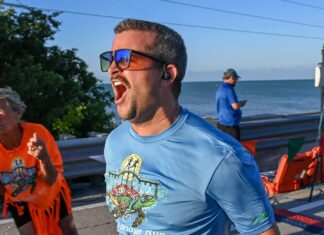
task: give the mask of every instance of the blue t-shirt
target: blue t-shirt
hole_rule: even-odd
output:
[[[110,133],[107,139],[104,152],[107,165],[105,174],[107,195],[106,200],[109,209],[116,219],[118,233],[123,234],[161,234],[182,235],[195,234],[199,235],[210,234],[228,234],[229,228],[228,224],[229,218],[235,225],[237,230],[243,234],[257,234],[270,228],[274,222],[273,211],[265,192],[260,177],[258,168],[252,156],[235,140],[222,132],[199,117],[182,108],[181,114],[173,125],[166,130],[158,134],[150,136],[139,136],[132,128],[130,122],[125,122]]]
[[[238,101],[234,88],[231,84],[225,83],[223,81],[217,90],[215,97],[216,103],[216,109],[218,122],[222,124],[222,125],[231,126],[239,126],[240,121],[241,117],[241,110],[239,109],[236,110],[232,108],[231,104],[233,103],[237,103]]]

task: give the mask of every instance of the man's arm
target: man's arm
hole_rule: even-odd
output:
[[[264,190],[264,186],[261,180],[257,165],[254,159],[247,151],[237,148],[236,151],[230,151],[218,166],[208,187],[207,194],[216,200],[216,201],[235,225],[236,229],[242,234],[255,233],[265,235],[280,235],[275,224],[274,212]]]
[[[237,103],[232,103],[231,105],[234,110],[236,110],[240,108],[239,104]]]
[[[244,106],[245,106],[245,105],[247,101],[248,100],[243,100],[236,102],[231,104],[231,105],[234,110],[236,110]]]
[[[260,234],[261,235],[280,235],[280,232],[278,227],[275,223],[271,228]]]

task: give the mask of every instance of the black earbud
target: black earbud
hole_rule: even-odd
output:
[[[165,80],[170,80],[171,78],[171,76],[169,72],[168,73],[166,66],[168,65],[164,65],[163,68],[163,72],[162,79]]]

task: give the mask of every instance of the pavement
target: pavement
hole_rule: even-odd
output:
[[[308,188],[292,192],[279,194],[270,198],[272,204],[276,213],[276,220],[282,235],[297,235],[324,234],[324,184],[315,185],[311,202],[309,202],[310,188]],[[105,185],[102,183],[94,186],[90,183],[79,183],[72,184],[73,212],[75,222],[80,235],[117,235],[115,222],[112,215],[109,213],[105,204]],[[0,235],[19,235],[19,234],[12,219],[0,219]],[[230,234],[239,234],[233,227]]]

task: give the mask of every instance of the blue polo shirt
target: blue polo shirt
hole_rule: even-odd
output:
[[[230,126],[239,126],[240,121],[241,117],[241,110],[239,109],[236,110],[232,108],[231,104],[233,103],[237,103],[238,101],[234,88],[231,84],[225,83],[223,82],[219,87],[217,91],[215,96],[216,104],[216,109],[218,122],[223,125]]]

